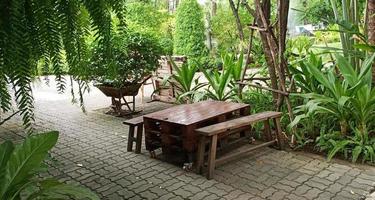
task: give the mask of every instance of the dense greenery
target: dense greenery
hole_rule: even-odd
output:
[[[37,177],[37,174],[46,170],[46,166],[43,162],[47,156],[50,149],[56,144],[58,137],[58,132],[49,132],[28,137],[20,144],[15,145],[10,141],[6,141],[0,145],[0,199],[14,200],[25,199],[77,199],[86,199],[99,200],[98,196],[87,189],[74,185],[65,184],[53,179],[41,179]]]
[[[126,18],[127,24],[130,29],[136,30],[140,32],[146,32],[153,35],[157,38],[163,49],[165,55],[173,55],[173,41],[174,19],[172,14],[168,13],[166,9],[159,8],[149,3],[143,2],[133,2],[128,4],[127,5],[127,14]]]
[[[145,77],[151,75],[158,65],[158,60],[161,54],[162,50],[155,36],[150,33],[145,32],[145,33],[136,32],[128,29],[126,33],[116,35],[112,39],[112,53],[113,59],[108,63],[106,56],[100,46],[94,49],[93,55],[91,63],[92,63],[91,78],[99,82],[120,87],[133,83],[138,83]]]
[[[219,53],[223,53],[227,51],[233,51],[238,52],[239,48],[244,45],[238,36],[237,30],[235,22],[235,18],[231,12],[229,5],[226,3],[222,3],[224,4],[220,4],[215,15],[212,18],[212,30],[214,38],[217,39],[217,48]],[[252,23],[252,17],[247,14],[245,10],[241,6],[239,13],[242,20],[242,25],[245,26],[248,24]],[[245,37],[248,38],[249,36],[249,29],[245,29]]]
[[[207,49],[204,42],[205,40],[205,28],[203,19],[203,11],[199,4],[198,4],[197,0],[185,0],[180,3],[176,13],[174,39],[174,53],[178,55],[185,55],[191,57],[199,57],[203,56],[207,54]]]

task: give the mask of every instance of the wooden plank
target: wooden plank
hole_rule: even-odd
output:
[[[204,135],[209,136],[221,133],[226,131],[230,131],[234,129],[237,129],[241,127],[245,126],[261,121],[272,118],[280,118],[282,114],[281,112],[267,111],[266,112],[258,113],[253,115],[247,116],[242,117],[231,120],[217,124],[216,124],[209,126],[204,127],[196,130],[197,133]]]
[[[138,125],[143,124],[143,116],[138,116],[140,117],[137,117],[124,121],[123,124],[132,126],[133,125]]]
[[[276,140],[272,140],[272,141],[267,142],[254,146],[231,153],[228,154],[218,159],[216,159],[215,163],[216,165],[220,165],[228,161],[229,160],[231,160],[239,158],[245,155],[245,154],[260,148],[272,145],[276,143],[277,142]]]
[[[240,103],[227,102],[215,101],[203,101],[198,103],[190,104],[186,104],[172,107],[164,110],[149,114],[143,116],[145,117],[156,120],[164,121],[177,124],[184,125],[189,125],[197,123],[211,119],[218,117],[216,116],[224,115],[243,108],[249,107],[249,105]]]

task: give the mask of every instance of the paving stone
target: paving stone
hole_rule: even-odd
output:
[[[312,188],[306,185],[300,185],[302,186],[298,186],[294,192],[295,194],[299,196],[303,195]]]
[[[292,200],[306,200],[306,198],[302,196],[298,196],[292,193],[291,193],[287,195],[286,194],[285,199]]]
[[[350,183],[353,179],[353,177],[347,176],[343,176],[341,177],[337,180],[335,181],[338,183],[343,184],[341,185],[346,185]]]
[[[153,200],[158,198],[158,195],[155,194],[150,192],[151,191],[146,191],[141,193],[140,192],[140,196],[141,196],[146,199]]]
[[[281,200],[285,198],[285,196],[289,193],[282,190],[279,190],[277,191],[274,193],[272,193],[274,194],[267,199],[274,200]]]
[[[181,188],[177,188],[179,189],[173,190],[173,193],[184,198],[187,198],[193,195],[194,194],[190,192]]]
[[[191,195],[191,199],[198,199],[196,200],[206,199],[204,198],[210,195],[212,194],[206,191],[202,191],[197,193],[195,193],[192,197]],[[234,196],[233,198],[235,198]]]
[[[279,190],[281,190],[289,192],[293,191],[295,188],[291,187],[291,186],[279,183],[278,183],[274,185],[273,186],[273,187]]]
[[[321,192],[322,194],[322,191],[316,188],[312,188],[312,189],[307,191],[303,196],[307,198],[308,199],[314,199],[318,197]]]
[[[242,194],[237,197],[236,200],[250,200],[255,199],[253,195],[246,193],[247,194]]]
[[[308,180],[308,181],[304,183],[304,184],[309,186],[315,188],[322,190],[323,190],[328,187],[326,186],[328,185],[325,185],[321,183],[311,180]]]
[[[320,193],[318,197],[317,196],[316,200],[325,200],[330,199],[336,196],[335,195],[334,193],[326,192],[322,192],[324,193]]]
[[[273,193],[277,192],[278,190],[272,187],[270,187],[266,189],[259,194],[259,196],[263,198],[267,198],[273,195]]]
[[[215,194],[211,194],[211,195],[205,197],[204,199],[207,200],[214,200],[221,199],[221,197],[220,197]]]
[[[339,183],[335,183],[331,185],[325,189],[327,191],[335,194],[342,190],[344,187],[345,186]]]

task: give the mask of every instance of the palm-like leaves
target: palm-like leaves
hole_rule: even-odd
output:
[[[237,61],[236,60],[234,55],[230,54],[223,54],[221,58],[223,63],[223,69],[220,73],[218,69],[210,70],[201,70],[204,74],[209,83],[209,88],[206,89],[207,95],[210,98],[214,100],[225,101],[232,98],[237,95],[237,86],[236,81],[240,80],[244,72],[243,63],[243,53],[241,53]]]
[[[197,63],[193,61],[190,63],[183,63],[180,67],[176,65],[176,63],[169,57],[168,59],[172,66],[175,72],[170,78],[169,82],[174,85],[177,89],[178,96],[177,99],[179,101],[185,101],[183,102],[190,101],[194,101],[195,98],[194,98],[199,89],[206,85],[202,83],[199,83],[199,77],[194,78],[199,68]]]
[[[322,113],[331,116],[334,120],[339,122],[343,137],[348,137],[349,139],[338,141],[331,141],[333,148],[329,151],[328,158],[331,159],[337,152],[347,152],[347,148],[351,147],[352,151],[352,158],[354,163],[360,154],[364,154],[365,160],[374,160],[373,147],[370,146],[375,143],[368,142],[368,130],[372,130],[375,119],[375,89],[371,87],[371,70],[372,64],[375,58],[375,53],[363,61],[361,67],[357,69],[351,65],[347,59],[340,55],[336,55],[337,65],[341,76],[336,75],[332,70],[325,74],[320,70],[313,66],[309,66],[309,71],[324,89],[325,92],[321,94],[313,93],[298,95],[304,97],[309,100],[305,105],[299,106],[295,111],[299,114],[289,126],[294,126],[301,120],[309,116]],[[349,138],[348,132],[349,125],[353,126],[350,133],[355,132],[355,138]]]
[[[97,196],[88,190],[80,187],[67,185],[53,180],[39,180],[34,177],[39,169],[49,150],[56,144],[58,137],[58,132],[51,132],[28,137],[22,144],[18,145],[14,148],[12,142],[8,141],[0,145],[0,199],[20,199],[20,195],[29,189],[37,186],[37,190],[32,194],[28,194],[26,199],[38,199],[43,196],[46,199],[68,199],[69,195],[81,198],[98,199]]]
[[[332,71],[330,71],[326,74],[322,73],[319,69],[313,66],[309,66],[309,71],[325,90],[324,94],[311,93],[299,95],[311,100],[308,103],[297,108],[297,112],[308,110],[311,113],[327,113],[339,120],[343,132],[345,135],[349,120],[355,121],[358,126],[364,126],[365,129],[368,123],[374,119],[375,108],[374,104],[375,90],[371,88],[371,77],[369,77],[371,70],[371,63],[375,58],[375,54],[363,61],[362,66],[359,71],[354,69],[345,58],[340,55],[336,55],[337,61],[337,65],[344,79],[343,80]],[[297,123],[302,117],[296,117],[296,118],[292,125],[296,125]],[[304,113],[302,116],[306,116]]]
[[[0,109],[0,113],[10,111],[11,107],[11,97],[10,86],[14,90],[16,102],[22,116],[25,126],[29,127],[34,118],[33,115],[33,102],[32,91],[30,83],[37,70],[37,62],[43,58],[47,70],[50,66],[56,76],[57,84],[57,88],[59,92],[64,92],[65,88],[65,81],[62,75],[69,72],[76,79],[84,79],[87,71],[87,46],[84,39],[89,34],[89,30],[92,29],[96,39],[103,48],[103,52],[109,60],[111,57],[110,40],[112,27],[111,22],[111,11],[114,10],[120,20],[122,26],[123,22],[124,1],[103,0],[4,0],[0,2]],[[65,63],[69,66],[64,71]],[[79,88],[81,93],[83,89]],[[65,52],[66,58],[63,55]]]
[[[234,96],[234,89],[228,87],[230,83],[232,76],[232,69],[230,68],[224,68],[222,72],[220,73],[217,69],[211,70],[213,71],[201,69],[209,83],[209,88],[206,89],[207,95],[210,99],[221,101],[225,101],[229,99]]]

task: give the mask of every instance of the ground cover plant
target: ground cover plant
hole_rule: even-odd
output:
[[[66,184],[51,178],[39,178],[37,175],[45,170],[49,167],[43,162],[46,158],[49,152],[56,144],[58,137],[58,132],[47,132],[28,137],[20,144],[15,145],[12,141],[5,141],[0,146],[0,199],[18,200],[23,199],[85,199],[98,200],[99,198],[96,194],[85,188],[75,185]]]

